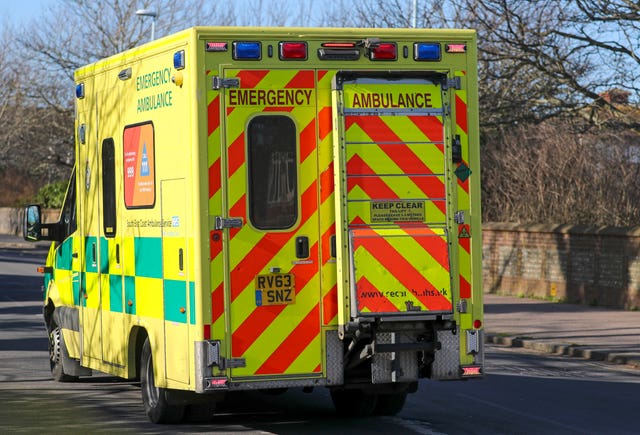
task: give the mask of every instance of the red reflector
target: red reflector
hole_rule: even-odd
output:
[[[210,378],[212,379],[207,379],[207,388],[211,389],[212,388],[217,388],[226,387],[227,382],[227,378]]]
[[[464,366],[466,367],[462,367],[462,372],[463,370],[462,376],[478,376],[482,375],[482,370],[481,366]]]
[[[466,51],[466,44],[446,44],[445,49],[446,53],[465,53]]]
[[[478,329],[482,327],[482,321],[477,319],[473,321],[473,327],[476,329]]]
[[[397,57],[397,48],[395,43],[379,43],[377,46],[372,48],[370,54],[370,60],[395,60]]]
[[[45,273],[45,267],[43,266],[39,266],[41,267],[37,267],[37,272],[40,273]]]
[[[204,325],[203,330],[203,335],[204,340],[209,340],[211,337],[211,325]]]
[[[279,54],[281,60],[291,59],[300,60],[307,60],[307,46],[306,42],[281,42],[279,45]]]

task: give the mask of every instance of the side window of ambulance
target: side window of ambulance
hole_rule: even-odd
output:
[[[265,230],[290,228],[296,223],[298,216],[298,195],[296,162],[297,158],[296,128],[292,119],[286,116],[276,115],[262,115],[251,119],[247,127],[248,147],[249,191],[249,217],[254,227]]]
[[[115,147],[113,139],[109,138],[103,141],[102,146],[102,182],[103,204],[103,229],[106,237],[114,237],[116,232],[116,215],[115,180]]]
[[[60,240],[66,239],[69,235],[75,231],[77,227],[76,212],[76,205],[75,174],[75,168],[74,168],[70,178],[70,182],[68,186],[64,204],[63,204],[61,216],[60,226],[62,234],[61,235]]]

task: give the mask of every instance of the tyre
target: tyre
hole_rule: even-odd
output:
[[[72,376],[65,373],[64,365],[63,363],[64,359],[63,356],[67,353],[66,346],[64,342],[64,338],[60,327],[55,327],[49,334],[49,343],[50,365],[52,375],[55,381],[60,382],[69,382],[77,380],[78,376]]]
[[[403,393],[384,394],[380,394],[377,398],[377,403],[374,412],[375,415],[390,416],[396,415],[397,413],[401,411],[404,406],[407,396],[408,392],[401,392]]]
[[[331,390],[331,397],[338,416],[347,417],[360,418],[372,415],[377,403],[377,396],[374,394],[368,394],[359,389],[351,389],[337,390]]]
[[[155,382],[151,349],[149,339],[146,337],[141,354],[141,362],[140,366],[141,370],[140,376],[142,393],[142,399],[146,414],[152,423],[159,423],[168,424],[181,422],[184,412],[184,406],[174,405],[170,404],[167,398],[167,389],[156,387]]]

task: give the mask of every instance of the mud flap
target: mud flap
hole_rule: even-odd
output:
[[[455,331],[447,330],[437,331],[437,341],[441,343],[441,349],[436,351],[432,368],[431,378],[435,380],[443,380],[460,379],[460,374],[459,335]]]
[[[374,352],[371,371],[372,383],[375,384],[405,382],[412,382],[418,380],[418,359],[415,351],[400,351],[396,352]],[[412,336],[405,333],[384,332],[375,334],[375,345],[386,344],[414,343],[416,341]]]

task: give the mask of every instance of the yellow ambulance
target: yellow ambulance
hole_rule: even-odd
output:
[[[55,380],[70,381],[96,370],[128,379],[140,378],[145,411],[158,424],[211,419],[215,404],[230,391],[328,387],[338,414],[355,416],[396,414],[422,379],[462,379],[483,376],[483,327],[476,38],[472,30],[194,27],[76,70],[75,166],[58,223],[42,223],[39,205],[28,206],[25,212],[25,239],[53,241],[44,269],[44,315],[50,338],[51,369]]]

